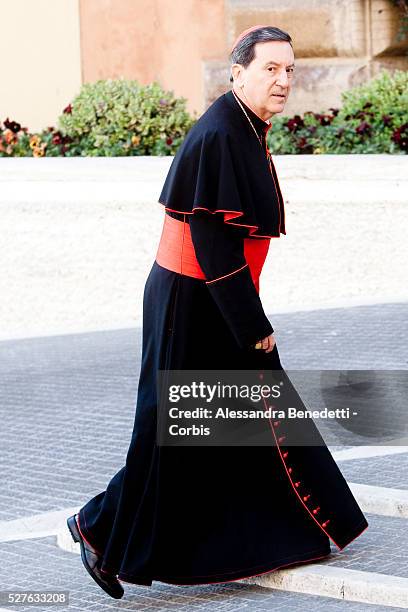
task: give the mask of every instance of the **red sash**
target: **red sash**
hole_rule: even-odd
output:
[[[165,214],[163,228],[156,256],[156,260],[159,265],[163,267],[178,273],[200,279],[206,280],[206,277],[197,260],[191,235],[189,224],[185,222]],[[259,277],[268,252],[270,242],[270,238],[244,238],[244,255],[250,271],[255,286],[259,294]]]

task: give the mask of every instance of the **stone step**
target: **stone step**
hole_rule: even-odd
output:
[[[406,524],[405,519],[380,516],[366,513],[369,526],[367,530],[341,551],[332,546],[332,556],[315,563],[280,570],[265,575],[247,579],[244,583],[252,583],[270,588],[306,593],[371,604],[408,608],[408,562]]]
[[[202,612],[228,612],[269,612],[274,609],[283,612],[302,612],[307,609],[316,612],[369,612],[398,612],[401,608],[350,601],[299,592],[268,588],[236,581],[225,583],[180,586],[154,581],[150,587],[126,584],[124,597],[119,606],[111,601],[92,580],[84,569],[78,555],[73,555],[57,547],[54,537],[44,537],[31,540],[4,543],[0,543],[0,554],[3,562],[0,567],[0,582],[7,588],[41,591],[69,590],[69,610],[92,610],[92,612],[104,612],[118,609],[165,612],[177,610],[177,612],[191,612],[196,609]],[[10,611],[10,607],[4,609],[1,602],[0,612]],[[26,611],[33,610],[32,605],[20,609]]]
[[[325,567],[318,564],[302,568],[279,570],[263,577],[248,579],[241,581],[245,584],[254,584],[268,588],[325,597],[330,597],[345,601],[396,607],[404,609],[408,609],[408,579],[374,573],[331,567]]]
[[[331,556],[319,562],[309,563],[274,571],[254,578],[245,579],[244,583],[252,583],[265,587],[379,605],[387,606],[408,606],[408,576],[406,523],[404,519],[367,513],[362,503],[370,527],[341,552],[332,545]],[[79,544],[74,543],[65,525],[66,517],[79,508],[67,508],[67,509],[0,523],[0,542],[39,538],[51,535],[56,535],[58,547],[69,552],[79,554]],[[392,490],[387,492],[391,498],[397,493]],[[353,493],[358,493],[351,482]],[[384,500],[386,491],[382,491]]]

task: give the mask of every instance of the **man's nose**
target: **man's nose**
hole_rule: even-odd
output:
[[[288,85],[289,81],[288,76],[286,70],[283,70],[278,73],[276,81],[276,84],[281,86],[282,87],[286,88]]]

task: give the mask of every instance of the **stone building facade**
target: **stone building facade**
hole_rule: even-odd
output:
[[[396,41],[401,14],[390,0],[263,0],[57,0],[5,0],[2,10],[3,31],[0,41],[0,52],[3,59],[0,87],[0,120],[8,116],[28,126],[32,130],[55,124],[57,117],[78,92],[82,83],[107,78],[133,78],[144,84],[156,80],[164,87],[187,99],[190,112],[202,113],[212,100],[230,87],[228,57],[232,43],[240,31],[254,24],[270,24],[288,31],[293,38],[296,62],[296,72],[293,90],[284,111],[285,115],[311,110],[319,111],[341,104],[341,92],[372,77],[381,69],[408,69],[408,41]]]

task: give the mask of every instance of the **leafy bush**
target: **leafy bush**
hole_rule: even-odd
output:
[[[330,108],[328,112],[319,113],[305,112],[303,116],[297,115],[290,117],[272,117],[272,127],[268,132],[270,152],[280,154],[319,153],[408,153],[408,73],[396,70],[393,74],[383,70],[376,78],[362,85],[342,93],[342,109]]]
[[[76,98],[64,110],[58,121],[58,128],[49,127],[38,134],[29,134],[27,128],[6,118],[3,129],[0,123],[0,156],[98,156],[173,155],[196,120],[187,113],[184,98],[175,98],[172,92],[165,91],[156,83],[142,87],[135,81],[119,79],[85,84]],[[408,152],[408,73],[396,70],[391,74],[385,70],[369,82],[342,93],[342,108],[318,113],[307,111],[301,116],[297,114],[292,117],[273,116],[267,142],[273,154],[339,153],[381,153],[400,154]]]
[[[38,134],[28,134],[28,130],[16,122],[6,119],[3,134],[0,125],[0,156],[122,156],[153,155],[173,155],[196,120],[190,116],[185,107],[186,98],[175,98],[173,92],[163,90],[156,82],[143,87],[133,80],[103,80],[83,85],[80,92],[66,108],[58,119],[58,128],[49,127]]]
[[[177,149],[194,122],[186,110],[184,98],[175,98],[173,93],[164,91],[157,82],[142,87],[135,80],[103,80],[83,85],[79,94],[67,108],[58,121],[58,126],[62,135],[72,139],[70,149],[71,154],[93,156],[154,155],[172,155]]]

